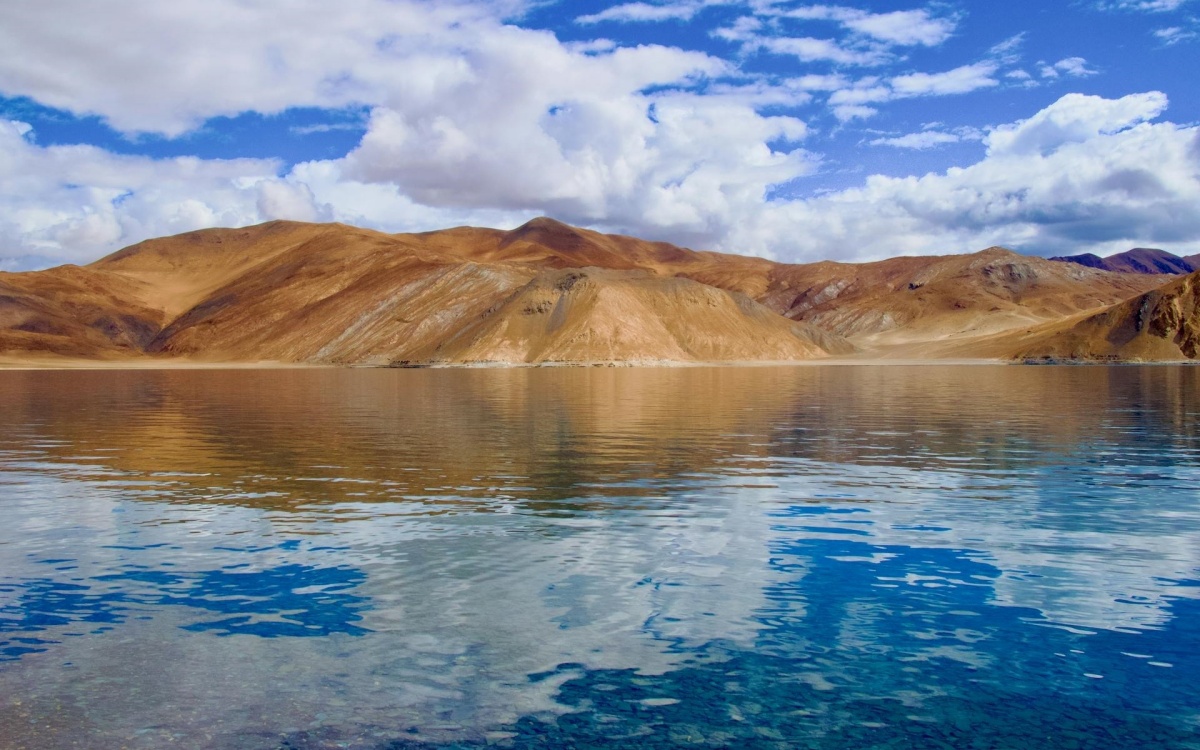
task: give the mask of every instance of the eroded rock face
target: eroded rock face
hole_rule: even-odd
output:
[[[1153,293],[1147,296],[1147,302],[1156,297],[1148,314],[1148,333],[1175,343],[1186,357],[1195,359],[1200,349],[1200,307],[1197,303],[1197,275],[1193,274],[1185,279],[1173,289],[1162,293]]]
[[[1016,357],[1032,359],[1057,358],[1091,360],[1171,360],[1196,359],[1200,354],[1200,271],[1107,309],[1070,326],[1034,331],[1027,342],[1016,352]]]

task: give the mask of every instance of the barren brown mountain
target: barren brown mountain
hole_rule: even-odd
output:
[[[1200,271],[1172,281],[1159,288],[1084,318],[1046,325],[1012,337],[1011,346],[1015,357],[1036,360],[1105,360],[1109,359],[1154,361],[1195,359],[1200,353]]]
[[[359,364],[510,363],[789,360],[836,356],[991,356],[995,336],[1103,308],[1151,289],[1157,279],[1029,258],[997,247],[971,255],[901,258],[866,264],[820,263],[794,266],[751,257],[705,252],[574,228],[549,219],[538,219],[512,231],[464,228],[395,236],[338,224],[270,223],[243,229],[205,230],[139,243],[85,267],[66,266],[39,272],[0,275],[0,356],[11,360],[47,356],[93,359],[174,359],[210,361]]]
[[[1164,250],[1151,248],[1134,248],[1130,250],[1103,258],[1094,254],[1086,254],[1051,258],[1051,260],[1078,264],[1108,271],[1149,274],[1188,274],[1198,269],[1190,258],[1182,258]]]

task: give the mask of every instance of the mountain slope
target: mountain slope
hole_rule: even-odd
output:
[[[854,350],[845,340],[787,320],[740,293],[729,292],[686,279],[658,277],[645,271],[617,271],[591,267],[543,272],[439,346],[434,353],[435,360],[500,362],[645,361],[784,360],[805,359]]]
[[[0,273],[0,352],[13,351],[33,354],[91,358],[118,358],[135,356],[157,335],[165,319],[162,312],[137,301],[147,290],[137,281],[100,271],[69,265],[38,272],[22,273]]]
[[[1022,359],[1119,360],[1173,360],[1196,359],[1200,353],[1200,272],[1196,272],[1078,321],[1040,327],[1013,340],[1013,356]]]
[[[1053,261],[1072,263],[1098,269],[1121,273],[1156,274],[1187,274],[1199,269],[1189,258],[1183,258],[1159,249],[1145,248],[1134,248],[1128,251],[1103,258],[1093,254],[1056,257],[1049,259]]]
[[[900,355],[906,347],[986,338],[1105,307],[1154,287],[1155,277],[1113,273],[1021,256],[997,247],[971,255],[898,258],[868,264],[822,263],[789,266],[758,258],[688,250],[663,243],[579,229],[543,217],[511,231],[463,227],[435,232],[393,235],[341,225],[273,222],[249,228],[205,230],[139,243],[87,266],[0,276],[0,356],[45,355],[86,358],[160,357],[224,362],[257,361],[384,365],[392,363],[776,360],[847,354],[857,348]]]
[[[550,220],[538,220],[511,232],[466,228],[414,235],[390,235],[342,226],[278,222],[237,230],[207,230],[138,244],[81,269],[15,275],[10,287],[22,289],[5,297],[5,351],[83,357],[151,355],[213,361],[267,361],[354,364],[484,361],[518,362],[631,360],[678,361],[793,359],[853,350],[844,340],[780,318],[747,298],[645,268],[689,259],[696,254],[669,245],[582,232]],[[553,275],[562,268],[584,268],[578,285],[561,289],[553,316],[512,314],[512,309],[545,304],[545,292],[565,282]],[[107,320],[136,321],[136,336],[106,335]],[[93,310],[81,308],[82,288],[109,289]],[[50,279],[70,275],[73,285],[51,284]],[[553,319],[552,325],[517,325]]]
[[[968,255],[906,257],[865,264],[820,263],[802,266],[780,266],[773,270],[761,301],[784,315],[848,337],[865,347],[895,347],[923,341],[935,341],[955,337],[979,337],[1106,306],[1153,287],[1154,282],[1144,277],[1115,274],[1023,256],[999,247]]]
[[[1098,310],[1156,286],[1159,280],[1132,274],[1110,273],[1023,256],[999,247],[968,255],[903,257],[863,264],[824,262],[809,264],[782,264],[755,257],[692,251],[667,245],[575,228],[547,219],[538,219],[508,234],[527,240],[522,255],[509,258],[561,267],[592,265],[610,268],[640,268],[660,275],[681,276],[718,288],[744,293],[780,314],[848,338],[867,348],[958,336],[979,336],[1057,319],[1086,310]]]

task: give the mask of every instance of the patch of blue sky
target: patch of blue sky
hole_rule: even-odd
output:
[[[337,109],[293,108],[277,114],[266,115],[255,112],[245,112],[235,116],[210,118],[199,128],[174,138],[153,134],[125,134],[114,129],[100,117],[76,114],[42,105],[26,97],[0,97],[0,117],[24,122],[33,127],[29,137],[41,146],[84,144],[96,146],[116,154],[135,155],[157,158],[189,156],[205,159],[265,158],[279,160],[285,169],[306,161],[340,158],[354,148],[365,134],[369,113],[366,108]]]

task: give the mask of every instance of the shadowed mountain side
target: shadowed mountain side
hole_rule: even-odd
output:
[[[1149,361],[1197,359],[1200,348],[1200,271],[1082,319],[1049,325],[1013,337],[1013,357],[1022,359],[1143,360]]]
[[[240,229],[208,229],[145,241],[119,251],[91,264],[89,268],[118,274],[141,282],[142,301],[148,306],[163,310],[168,319],[173,319],[200,303],[215,291],[259,267],[268,265],[280,255],[291,252],[298,254],[320,252],[338,245],[364,245],[379,248],[392,243],[388,235],[338,224],[321,225],[282,221],[275,221]]]
[[[853,352],[854,347],[840,337],[788,321],[741,293],[725,291],[684,278],[662,278],[643,271],[617,271],[595,268],[543,272],[504,301],[447,339],[437,350],[432,359],[462,362],[696,361],[735,360],[790,360]]]
[[[1053,261],[1077,264],[1097,269],[1123,273],[1152,274],[1188,274],[1198,269],[1192,258],[1183,258],[1160,249],[1144,248],[1135,248],[1128,251],[1103,258],[1094,254],[1087,254],[1049,258]]]
[[[158,334],[165,320],[161,311],[139,304],[137,299],[146,293],[145,284],[116,275],[68,265],[38,272],[24,273],[0,273],[0,352],[15,351],[30,354],[104,359],[136,356]]]

